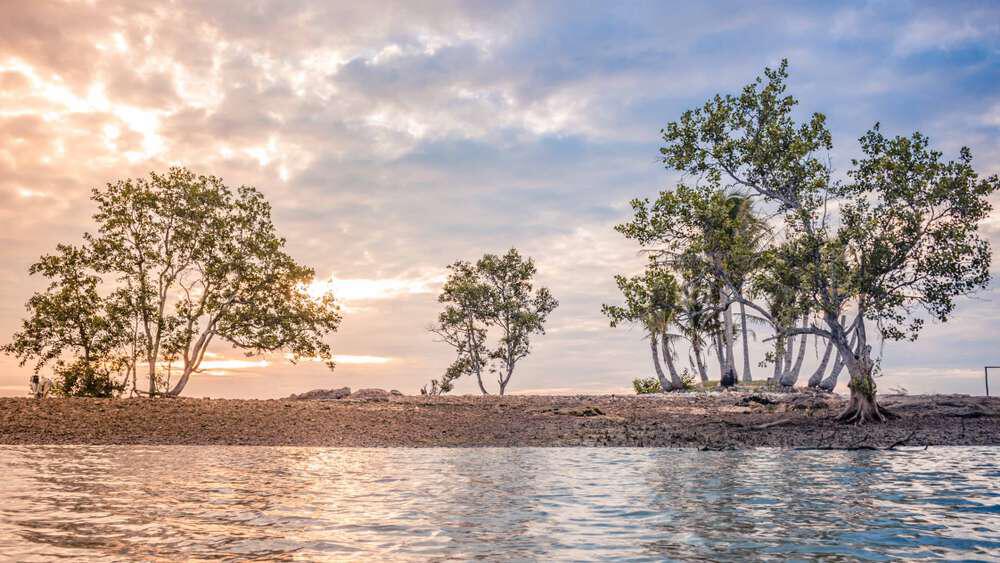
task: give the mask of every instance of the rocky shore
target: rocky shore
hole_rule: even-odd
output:
[[[0,444],[128,444],[273,445],[359,447],[508,446],[657,446],[720,449],[763,447],[825,448],[885,448],[895,446],[953,445],[1000,445],[1000,399],[951,395],[919,396],[883,396],[880,401],[899,417],[885,424],[860,427],[844,426],[833,421],[844,400],[836,395],[738,393],[638,396],[600,396],[416,397],[363,389],[334,399],[291,398],[280,400],[161,399],[0,398]]]

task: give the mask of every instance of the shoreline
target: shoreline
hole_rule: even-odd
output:
[[[644,396],[448,396],[442,397],[394,396],[386,400],[310,400],[174,399],[0,398],[0,445],[94,444],[99,445],[237,445],[357,447],[558,447],[577,446],[742,449],[761,447],[813,449],[884,449],[891,446],[1000,445],[1000,398],[957,395],[885,395],[879,401],[899,417],[887,423],[857,427],[833,421],[845,401],[841,396],[809,393],[757,394],[731,392]]]

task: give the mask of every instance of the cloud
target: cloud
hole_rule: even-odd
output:
[[[972,43],[983,38],[992,36],[994,39],[1000,31],[1000,25],[994,17],[995,13],[974,10],[969,13],[960,13],[959,17],[944,17],[940,14],[915,18],[904,26],[895,43],[896,51],[903,55],[929,50],[945,50]]]
[[[342,279],[332,276],[326,280],[314,281],[307,289],[311,296],[318,297],[328,292],[332,293],[338,301],[350,305],[371,301],[395,299],[403,296],[432,293],[445,279],[444,275],[439,273],[412,278]]]

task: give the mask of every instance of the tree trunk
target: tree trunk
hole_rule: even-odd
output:
[[[792,369],[792,382],[790,386],[796,382],[800,374],[808,344],[808,334],[803,334],[800,340],[798,355]],[[805,320],[803,322],[803,328],[807,328],[809,323]]]
[[[740,308],[742,335],[742,340],[744,367],[742,378],[743,383],[748,383],[752,382],[752,372],[748,341],[747,319],[745,309],[745,305],[742,300],[740,303]]]
[[[173,388],[168,391],[166,395],[173,397],[177,397],[183,390],[189,380],[192,370],[185,369],[182,374],[182,375]]]
[[[505,396],[505,390],[512,376],[513,370],[513,366],[509,366],[507,370],[506,376],[499,379],[499,396]]]
[[[783,366],[781,372],[781,378],[779,378],[779,383],[782,378],[791,370],[794,353],[794,336],[785,337],[785,349],[783,357]]]
[[[677,372],[669,346],[667,335],[663,334],[661,337],[662,355],[667,366],[673,388],[678,389],[683,389],[684,385]]]
[[[156,379],[155,359],[148,359],[149,377],[149,397],[155,396],[156,392]]]
[[[882,423],[895,416],[878,404],[876,396],[876,385],[871,373],[873,363],[870,359],[870,347],[866,347],[859,358],[849,358],[846,364],[851,378],[848,386],[850,390],[850,396],[848,404],[844,411],[838,416],[837,421],[859,425],[873,423]]]
[[[661,386],[661,391],[665,392],[673,390],[670,382],[664,374],[660,361],[658,349],[658,339],[656,333],[652,333],[649,335],[650,347],[653,363],[656,374]]]
[[[819,388],[821,383],[833,349],[833,343],[828,338],[825,350],[819,365],[809,379],[807,385],[810,388]]]
[[[695,358],[696,366],[702,383],[704,384],[708,382],[707,369],[702,355],[701,344],[697,337],[692,342],[692,347]]]
[[[713,335],[713,344],[715,348],[719,366],[720,380],[725,370],[726,362],[724,348],[722,344],[721,335],[717,333]]]
[[[804,333],[801,337],[797,356],[793,365],[786,371],[781,380],[781,386],[787,388],[793,388],[797,381],[801,371],[801,367],[804,360],[805,353],[807,346],[808,335]],[[808,328],[808,320],[803,318],[803,328]],[[793,337],[788,340],[793,340]]]
[[[827,377],[823,379],[819,386],[823,391],[832,392],[835,390],[840,374],[846,365],[846,361],[841,353],[838,352],[836,360],[830,374]],[[856,334],[852,334],[849,344],[850,349],[854,348],[856,341]]]
[[[771,383],[775,385],[779,384],[783,370],[785,350],[785,338],[779,337],[775,339],[774,362],[773,373],[771,379]]]
[[[845,362],[838,352],[837,358],[829,375],[820,382],[819,387],[821,389],[828,392],[832,392],[835,390],[840,374],[845,366]]]
[[[855,350],[851,349],[843,326],[836,317],[827,316],[827,323],[836,346],[844,358],[850,377],[849,387],[850,395],[847,407],[836,419],[841,422],[862,425],[872,423],[881,423],[894,416],[878,404],[876,396],[876,385],[872,374],[874,363],[871,358],[871,347],[867,344],[863,321],[854,329],[854,335],[858,338]],[[864,309],[859,307],[859,315],[863,319]]]
[[[734,336],[733,331],[734,327],[732,314],[731,305],[727,305],[723,311],[724,323],[724,332],[723,336],[725,345],[726,357],[723,372],[720,378],[720,387],[731,387],[736,385],[737,379],[735,371],[734,352]],[[723,302],[724,297],[720,296],[720,302]]]

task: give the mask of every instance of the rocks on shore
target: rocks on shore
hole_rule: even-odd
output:
[[[376,402],[388,402],[390,396],[389,392],[383,389],[375,388],[366,388],[364,389],[360,389],[350,394],[349,399],[357,401]]]
[[[319,389],[313,390],[300,394],[293,394],[286,398],[289,400],[348,400],[372,402],[385,402],[389,401],[390,397],[404,397],[403,393],[395,389],[388,391],[378,388],[364,388],[353,392],[348,386],[336,389]]]
[[[350,387],[344,387],[336,389],[319,389],[313,390],[300,394],[295,394],[291,395],[286,399],[293,400],[337,400],[349,397],[352,393]]]

